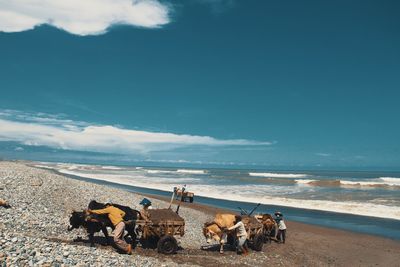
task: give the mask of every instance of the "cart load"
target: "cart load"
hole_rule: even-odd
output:
[[[176,252],[178,248],[178,244],[175,237],[178,236],[182,237],[184,234],[185,223],[184,219],[175,212],[170,209],[152,209],[147,211],[149,216],[149,220],[139,220],[135,223],[138,225],[138,229],[141,234],[140,239],[143,247],[157,247],[159,253],[168,254],[172,254]]]

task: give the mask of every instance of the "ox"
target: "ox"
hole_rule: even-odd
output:
[[[70,218],[70,225],[68,228],[68,232],[76,228],[82,227],[86,229],[88,233],[91,246],[94,246],[94,233],[102,231],[107,240],[107,243],[109,243],[107,228],[105,227],[109,227],[114,230],[114,226],[109,219],[107,215],[103,215],[91,214],[89,215],[84,212],[79,212],[73,211]],[[136,240],[135,225],[138,217],[139,211],[132,209],[128,207],[116,204],[112,204],[125,212],[124,220],[126,225],[126,229],[133,242]],[[93,200],[88,205],[88,209],[102,209],[106,207],[106,204],[100,203]]]
[[[98,232],[101,230],[105,236],[109,245],[108,233],[106,227],[113,227],[111,222],[107,216],[94,214],[89,216],[83,211],[81,212],[73,211],[70,218],[70,226],[68,227],[68,231],[72,231],[73,229],[77,229],[82,226],[88,233],[90,243],[93,248],[94,246],[94,233]]]
[[[235,215],[231,214],[216,214],[215,219],[211,222],[205,223],[203,229],[203,233],[206,238],[207,243],[211,243],[212,240],[217,240],[220,244],[220,254],[224,253],[223,248],[226,237],[228,240],[228,244],[229,242],[232,246],[234,242],[234,233],[224,231],[225,229],[230,227],[234,225],[235,221]]]
[[[127,231],[133,242],[136,240],[136,233],[135,231],[136,221],[140,215],[140,212],[127,206],[123,206],[118,204],[113,204],[111,205],[125,212],[124,220],[126,225],[125,230]],[[88,208],[92,210],[98,209],[102,209],[106,208],[106,204],[97,202],[98,201],[93,200],[89,203]],[[110,226],[113,228],[114,230],[114,226]]]
[[[268,214],[263,214],[259,215],[256,215],[255,217],[259,222],[263,224],[263,233],[265,237],[268,237],[268,239],[273,236],[274,236],[276,240],[277,228],[277,224],[272,215]]]

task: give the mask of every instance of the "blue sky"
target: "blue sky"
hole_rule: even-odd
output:
[[[59,12],[58,1],[17,1],[12,4],[0,1],[0,14],[7,15],[0,19],[0,157],[55,159],[64,161],[98,159],[126,162],[140,161],[175,164],[206,164],[292,168],[362,168],[400,169],[400,126],[398,119],[400,112],[400,22],[398,1],[240,1],[231,0],[139,1],[134,5],[128,0],[89,2],[87,8],[72,0],[67,12]],[[41,2],[41,13],[31,6],[35,2]],[[130,8],[120,8],[128,3]]]

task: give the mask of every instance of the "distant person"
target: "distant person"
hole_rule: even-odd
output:
[[[247,235],[247,233],[243,221],[242,223],[242,218],[240,215],[236,215],[235,218],[235,223],[237,223],[233,226],[228,228],[229,231],[234,230],[236,229],[236,233],[238,240],[238,249],[240,249],[243,253],[244,256],[248,255],[248,249],[246,245]]]
[[[142,210],[140,211],[140,215],[143,220],[149,221],[150,217],[148,211],[150,209],[152,209],[152,203],[149,199],[145,198],[138,204],[142,205]]]
[[[285,243],[286,235],[286,230],[287,228],[283,218],[283,214],[280,212],[275,212],[275,216],[276,216],[275,220],[278,226],[278,230],[277,239],[279,243]]]
[[[123,219],[124,215],[125,217],[125,212],[113,206],[109,203],[106,203],[106,208],[102,209],[94,210],[88,210],[87,209],[88,213],[99,214],[107,214],[109,219],[115,227],[114,231],[113,232],[113,237],[115,245],[120,249],[128,254],[131,254],[132,250],[132,246],[131,245],[126,243],[124,239],[125,223]]]

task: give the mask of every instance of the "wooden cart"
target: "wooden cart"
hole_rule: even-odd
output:
[[[178,189],[176,191],[175,189],[175,194],[177,199],[182,199],[183,202],[187,202],[187,201],[191,203],[193,203],[194,197],[194,193],[192,192],[184,191],[183,193],[183,197],[182,194],[182,190]]]
[[[178,248],[178,244],[176,239],[174,236],[184,236],[185,220],[176,213],[170,209],[152,209],[148,211],[149,217],[149,221],[141,220],[137,220],[136,223],[138,226],[138,230],[141,235],[140,238],[143,247],[153,248],[156,246],[159,253],[168,254],[172,254],[176,252]]]

